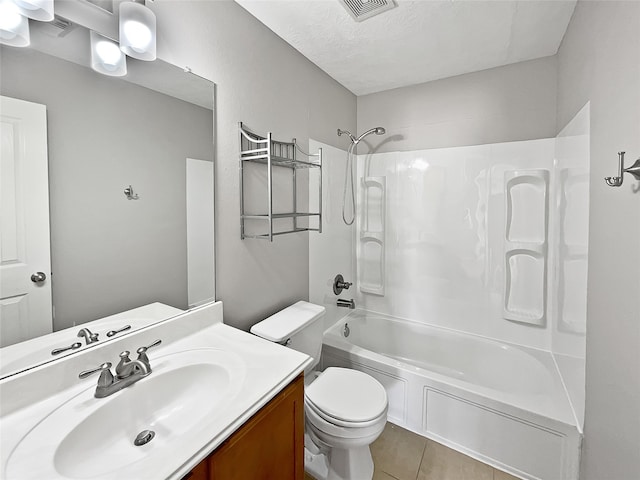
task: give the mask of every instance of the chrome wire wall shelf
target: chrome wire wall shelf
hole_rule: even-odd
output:
[[[240,203],[241,239],[250,238],[262,239],[273,241],[274,236],[307,231],[313,231],[322,232],[322,150],[320,147],[317,153],[313,154],[306,153],[299,147],[294,139],[290,142],[282,142],[273,140],[270,131],[265,138],[254,133],[239,122],[239,147]],[[247,162],[266,165],[267,184],[266,213],[256,214],[249,213],[245,209],[245,195],[246,191],[245,166]],[[319,197],[317,212],[304,212],[298,210],[297,185],[297,173],[298,169],[317,169],[319,173],[319,183],[318,187]],[[291,171],[292,179],[292,190],[291,195],[293,207],[292,211],[275,213],[273,196],[274,188],[274,182],[273,167],[286,168]],[[260,227],[260,233],[246,233],[246,220],[264,222],[264,228]],[[291,219],[292,228],[284,230],[274,230],[274,220]],[[312,219],[317,218],[317,228],[310,227],[310,223],[301,227],[298,220],[302,218]],[[298,159],[298,153],[303,156],[304,160]]]

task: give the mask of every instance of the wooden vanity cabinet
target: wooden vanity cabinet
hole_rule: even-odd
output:
[[[303,375],[301,374],[235,432],[212,453],[192,470],[183,480],[304,480],[304,390]]]

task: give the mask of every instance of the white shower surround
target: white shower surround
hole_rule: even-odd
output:
[[[310,245],[310,300],[333,307],[324,325],[332,325],[345,311],[334,308],[336,297],[330,292],[331,274],[336,268],[354,272],[356,283],[347,296],[354,296],[361,311],[347,318],[354,333],[348,340],[341,337],[342,320],[326,333],[322,364],[357,368],[373,375],[386,386],[390,400],[390,420],[524,478],[577,478],[584,407],[584,336],[586,292],[586,255],[588,246],[589,108],[588,104],[556,138],[465,147],[363,155],[358,156],[358,211],[356,229],[345,228],[336,214],[324,223],[332,238],[314,238]],[[514,303],[539,306],[543,291],[542,314],[516,322],[508,310],[510,257],[523,251],[544,259],[544,268],[520,284]],[[372,223],[383,248],[381,295],[362,287],[363,263],[370,269],[372,259],[363,259],[362,243],[370,240]],[[329,148],[325,206],[337,209],[342,187],[345,152]],[[529,286],[539,281],[536,295],[527,293]],[[352,251],[335,254],[338,243]],[[366,189],[375,184],[384,185],[370,194]],[[515,276],[528,273],[516,265]],[[486,434],[498,439],[484,443]]]
[[[404,152],[380,153],[358,156],[358,178],[386,177],[385,296],[367,295],[358,290],[356,298],[358,306],[368,310],[541,349],[551,350],[550,308],[545,304],[544,318],[537,326],[504,319],[507,254],[513,247],[506,234],[507,181],[512,177],[534,169],[548,172],[553,183],[555,138],[527,141]],[[358,182],[359,209],[356,242],[362,237],[363,201],[362,183]],[[532,240],[550,236],[551,232],[532,232],[525,232]],[[371,263],[359,249],[357,260],[360,275],[362,265]],[[516,293],[525,301],[527,281]],[[530,202],[545,201],[532,194]],[[536,203],[525,203],[525,208],[537,208]],[[536,186],[526,184],[532,191]]]

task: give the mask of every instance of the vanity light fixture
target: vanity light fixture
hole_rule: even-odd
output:
[[[100,73],[111,76],[123,76],[127,74],[126,57],[119,47],[118,43],[93,31],[90,32],[91,55],[91,65],[92,69]]]
[[[18,47],[25,47],[30,45],[29,23],[27,18],[23,16],[19,7],[12,0],[0,0],[0,43],[11,46]]]
[[[156,59],[156,18],[154,13],[142,3],[134,1],[125,1],[120,4],[119,11],[119,31],[120,49],[129,56],[141,60],[152,61]]]
[[[27,17],[35,20],[48,22],[54,19],[54,0],[13,0],[20,9],[23,15]]]

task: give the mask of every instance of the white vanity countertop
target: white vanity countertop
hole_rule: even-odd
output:
[[[187,433],[169,439],[170,445],[151,442],[141,448],[144,453],[141,460],[129,463],[124,469],[111,469],[99,473],[91,479],[124,478],[155,478],[180,479],[217,447],[307,367],[312,360],[306,355],[266,341],[222,323],[222,304],[218,302],[197,309],[89,350],[0,381],[0,443],[1,477],[8,480],[12,478],[35,479],[69,478],[59,471],[55,457],[61,439],[53,432],[37,445],[29,441],[21,442],[45,418],[64,403],[80,396],[87,399],[79,404],[95,412],[106,401],[120,395],[126,395],[131,388],[167,371],[171,366],[171,355],[182,352],[230,352],[244,364],[237,372],[238,377],[245,376],[232,393],[232,398],[222,403]],[[138,347],[149,344],[158,338],[163,339],[163,344],[148,351],[153,371],[149,377],[104,399],[95,399],[93,395],[98,375],[78,381],[78,373],[108,360],[115,364],[120,351],[127,350],[134,352]],[[86,462],[118,462],[117,458],[100,459],[98,453]],[[95,452],[101,452],[100,445],[95,445]],[[29,458],[33,449],[32,461],[20,460]]]

